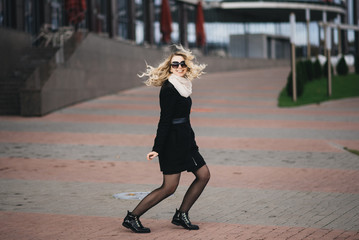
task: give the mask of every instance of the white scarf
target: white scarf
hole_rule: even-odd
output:
[[[192,92],[192,82],[189,80],[183,77],[178,76],[174,74],[171,74],[169,77],[169,82],[171,82],[179,93],[180,95],[186,98],[190,96]]]

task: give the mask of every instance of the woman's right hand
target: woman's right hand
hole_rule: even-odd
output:
[[[159,155],[158,154],[158,153],[154,151],[153,151],[147,154],[147,160],[151,160]]]

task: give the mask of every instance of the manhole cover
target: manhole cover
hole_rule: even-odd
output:
[[[118,199],[135,200],[141,200],[149,194],[149,192],[125,192],[123,193],[118,193],[113,195],[114,198]]]

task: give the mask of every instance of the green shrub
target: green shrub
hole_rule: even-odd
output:
[[[305,67],[307,75],[307,80],[312,82],[314,73],[313,64],[311,60],[307,60],[303,63],[305,63]]]
[[[286,91],[288,96],[293,97],[293,92],[292,77],[292,72],[291,70],[287,78]]]
[[[307,66],[305,62],[306,61],[300,61],[299,63],[298,61],[297,68],[297,78],[301,78],[300,81],[304,84],[310,81],[309,80],[307,69]]]
[[[322,77],[323,73],[322,72],[322,67],[318,58],[317,58],[313,65],[313,77],[314,79],[318,79]]]
[[[336,75],[332,79],[332,96],[329,97],[327,93],[328,81],[327,79],[323,77],[317,80],[307,83],[302,96],[298,98],[296,102],[293,102],[292,97],[288,96],[285,87],[281,92],[278,98],[278,106],[282,107],[286,107],[299,106],[309,104],[317,104],[322,102],[331,100],[335,99],[339,99],[355,97],[359,97],[359,86],[358,81],[359,79],[357,74],[349,74],[345,76]]]
[[[337,74],[340,75],[347,75],[349,71],[349,69],[344,57],[341,57],[336,67]]]
[[[326,61],[323,67],[324,76],[327,77],[328,77],[328,61]],[[333,77],[334,69],[333,71],[333,67],[331,64],[331,74]]]
[[[304,86],[307,81],[308,83],[308,78],[306,68],[305,62],[301,61],[302,62],[298,62],[297,65],[296,69],[297,71],[297,82],[303,86],[300,86],[302,92],[304,90]],[[302,95],[303,94],[298,94],[298,96]]]
[[[359,55],[356,55],[355,60],[355,73],[358,74],[359,74]]]
[[[304,84],[309,81],[308,72],[307,73],[306,62],[304,61],[299,61],[297,64],[297,69],[296,67],[297,73],[297,79],[299,78],[302,83],[303,81],[303,85]]]
[[[297,97],[298,97],[302,96],[304,89],[304,84],[305,80],[304,80],[306,75],[305,72],[305,68],[303,63],[299,62],[296,65],[296,83]],[[292,72],[290,72],[288,77],[287,78],[287,82],[286,89],[288,96],[293,97],[293,91],[292,76]]]

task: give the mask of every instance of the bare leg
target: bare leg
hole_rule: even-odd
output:
[[[208,168],[207,165],[204,165],[193,174],[197,177],[196,178],[192,183],[185,195],[181,205],[179,211],[183,213],[187,213],[201,194],[202,193],[210,178],[210,173]]]
[[[179,174],[163,175],[163,181],[162,186],[154,190],[143,199],[136,207],[132,212],[133,215],[140,216],[142,215],[148,210],[175,192],[179,183],[181,173],[177,173]]]

